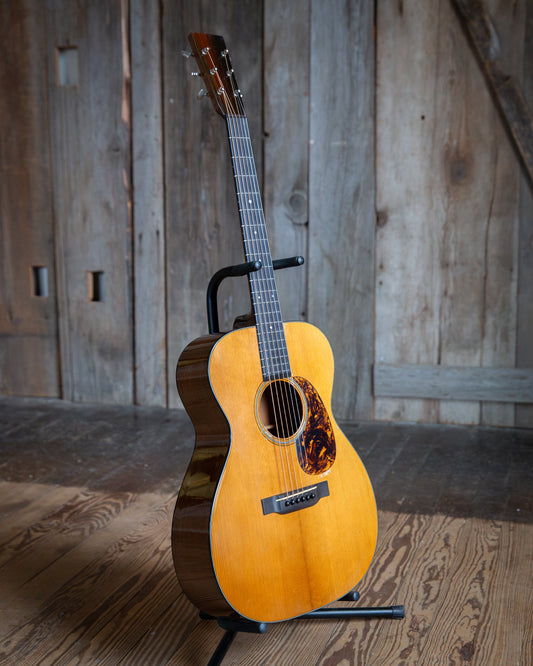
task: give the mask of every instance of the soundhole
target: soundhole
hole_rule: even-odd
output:
[[[257,408],[258,418],[261,429],[270,439],[279,440],[292,440],[302,428],[305,418],[304,397],[300,387],[285,379],[278,379],[264,385],[258,399]]]

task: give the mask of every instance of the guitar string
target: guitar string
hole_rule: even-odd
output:
[[[256,215],[246,204],[249,195],[250,166],[241,144],[242,129],[236,119],[232,117],[231,125],[237,161],[236,165],[239,176],[241,197],[239,203],[242,212],[244,223],[244,235],[248,243],[249,258],[261,259],[263,265],[261,271],[268,270],[268,263],[260,241],[257,237],[258,233]],[[261,297],[261,290],[265,294],[263,277],[258,271],[259,275],[254,273],[250,281],[256,316],[256,326],[259,332],[258,340],[260,347],[260,354],[264,372],[266,378],[271,380],[274,373],[274,362],[272,346],[273,341],[266,331],[266,326],[271,326],[268,314],[265,310],[265,304]],[[265,391],[270,392],[272,403],[275,430],[278,435],[283,431],[282,423],[281,396],[276,382],[270,381]],[[290,486],[294,480],[286,451],[282,448],[281,455],[281,460],[286,492],[288,494]],[[257,208],[252,199],[252,208]]]
[[[254,255],[256,259],[261,258],[264,266],[264,257],[257,251],[258,247],[252,247],[254,238],[250,231],[258,232],[251,228],[250,220],[248,220],[248,211],[244,200],[246,190],[245,183],[245,163],[242,148],[237,137],[241,136],[236,117],[238,110],[236,107],[236,114],[226,113],[228,133],[234,159],[233,164],[233,172],[235,177],[239,208],[242,218],[241,228],[246,259],[251,260]],[[269,340],[262,333],[260,328],[263,324],[262,312],[257,312],[260,321],[256,321],[256,330],[259,331],[258,344],[262,369],[266,371],[267,376],[271,374],[269,359],[269,351],[267,347]],[[224,54],[227,70],[227,74],[233,88],[233,100],[229,96],[222,85],[220,89],[225,99],[227,110],[231,109],[238,100],[236,96],[237,92],[232,79],[227,54]],[[282,473],[286,494],[289,490],[289,483],[288,479],[290,468],[283,459],[282,455],[281,463]],[[253,291],[255,281],[249,277],[250,287],[255,308],[258,310],[259,305]],[[278,411],[273,403],[273,408],[276,430],[280,429],[277,421]]]
[[[271,380],[270,389],[274,396],[274,407],[280,411],[280,427],[276,434],[283,442],[284,451],[289,467],[294,490],[297,485],[298,469],[293,458],[292,444],[291,440],[295,430],[299,424],[296,414],[294,399],[294,390],[290,382],[291,374],[286,353],[283,324],[279,310],[279,302],[274,303],[272,298],[276,292],[274,284],[273,269],[272,265],[266,265],[264,274],[258,276],[258,281],[263,293],[263,304],[261,310],[266,317],[266,336],[271,342],[268,346],[269,351],[274,348],[273,359],[270,376]],[[269,252],[266,238],[260,234],[258,243],[262,256],[269,256]],[[254,222],[261,222],[264,229],[264,222],[259,205],[254,205]],[[248,139],[244,145],[251,148],[251,144],[244,130],[243,135]],[[252,157],[248,153],[249,165],[253,165]],[[258,193],[254,196],[259,197]]]
[[[290,390],[288,380],[284,375],[288,373],[290,378],[290,369],[283,354],[286,349],[283,333],[281,317],[271,297],[275,294],[273,272],[273,267],[267,263],[264,274],[258,276],[259,287],[263,286],[263,303],[261,309],[266,319],[266,337],[270,340],[269,349],[274,349],[270,375],[272,380],[269,390],[275,394],[274,406],[280,411],[280,426],[277,430],[277,437],[285,440],[289,439],[295,419],[294,414],[291,423],[290,396]],[[265,258],[269,254],[266,238],[260,234],[258,242],[259,250]],[[262,222],[259,201],[254,206],[253,218],[255,223]],[[246,128],[243,121],[242,134],[245,138],[244,148],[252,147],[246,134]],[[250,160],[246,163],[253,166],[252,157],[248,149],[246,156]],[[289,451],[286,449],[286,457],[289,458]],[[254,195],[258,199],[258,192]]]
[[[255,248],[256,254],[260,254],[265,270],[268,274],[267,278],[260,275],[249,281],[253,287],[258,282],[270,283],[270,289],[266,289],[263,284],[263,295],[268,293],[276,298],[278,321],[276,321],[275,314],[272,310],[272,299],[263,300],[260,307],[261,294],[254,294],[254,304],[262,320],[266,319],[266,324],[274,334],[274,340],[271,334],[263,330],[261,336],[263,344],[263,360],[266,360],[266,374],[271,380],[268,387],[272,396],[275,426],[278,435],[287,440],[299,426],[298,411],[303,418],[304,409],[298,410],[295,400],[300,399],[294,396],[294,390],[289,381],[284,381],[282,377],[277,378],[278,374],[282,375],[283,362],[280,355],[279,350],[287,350],[283,332],[283,323],[281,319],[273,274],[273,270],[264,221],[261,214],[262,208],[256,180],[255,165],[251,148],[251,143],[245,113],[241,119],[237,112],[233,118],[228,115],[228,129],[234,138],[233,142],[237,159],[240,159],[240,167],[237,180],[241,179],[240,185],[237,189],[238,194],[240,188],[241,198],[245,201],[239,201],[246,225],[246,218],[250,211],[246,206],[246,202],[252,205],[250,224],[265,230],[264,238],[257,239],[257,229],[253,229],[254,233],[248,239]],[[228,61],[226,56],[227,74],[233,90],[233,101],[224,89],[223,93],[229,109],[235,101],[240,101],[240,94],[235,88]],[[273,372],[270,362],[269,354],[271,344],[273,344],[278,358],[274,355],[271,364],[280,366],[280,372]],[[291,482],[295,481],[292,469],[293,465],[284,463],[283,467],[288,466]],[[280,429],[277,414],[279,410],[283,427]],[[286,371],[291,375],[287,357]],[[292,414],[291,422],[288,416],[289,410]],[[289,395],[292,403],[289,409]],[[286,458],[290,456],[290,452],[286,452]],[[298,463],[300,475],[302,471],[301,467]],[[282,449],[286,449],[286,445],[282,445]],[[264,320],[260,325],[264,326]],[[282,333],[280,337],[280,325]],[[245,243],[245,254],[247,248]],[[243,146],[239,143],[243,141]]]
[[[284,403],[284,410],[287,415],[285,419],[286,430],[284,434],[286,439],[290,439],[293,434],[298,430],[305,413],[305,402],[300,409],[297,404],[301,399],[289,381],[279,385],[284,387],[281,391]],[[276,296],[276,300],[278,319],[277,325],[281,327],[282,332],[276,335],[278,345],[282,347],[287,351],[283,325],[277,297],[277,291],[274,283],[272,293]],[[254,164],[253,157],[251,150],[251,141],[247,123],[245,118],[243,124],[243,133],[246,139],[245,145],[249,146],[248,157],[252,166]],[[302,468],[297,460],[296,468],[299,474],[301,480],[300,487],[304,487],[305,483],[302,474]],[[270,256],[270,251],[268,247],[268,241],[265,230],[265,239],[264,244],[267,248],[263,251]],[[261,211],[260,203],[260,196],[258,192],[257,195],[259,200],[257,208]],[[270,278],[274,282],[273,271]],[[304,446],[305,457],[307,457],[307,452]],[[261,218],[261,212],[256,213]],[[263,226],[265,225],[263,217],[262,222]],[[272,302],[269,298],[269,307]],[[294,440],[296,446],[297,437]]]
[[[276,355],[277,344],[277,324],[273,318],[269,301],[264,299],[269,292],[270,275],[266,276],[260,272],[253,275],[252,280],[254,301],[258,320],[256,324],[259,328],[262,344],[266,378],[270,381],[266,390],[270,395],[274,417],[275,437],[284,438],[288,433],[286,396],[282,380],[277,378],[282,372],[279,355]],[[253,182],[253,164],[250,160],[250,156],[243,151],[246,146],[240,145],[242,140],[238,140],[241,163],[244,172],[241,191],[245,192],[243,204],[245,215],[247,219],[251,251],[263,261],[263,271],[270,273],[269,257],[265,251],[262,230],[258,223],[260,215],[257,203],[252,200],[252,210],[247,210],[246,203],[246,197],[251,196],[257,197],[257,194],[248,194],[248,190],[258,190],[251,186]],[[296,480],[290,461],[290,453],[282,444],[281,453],[283,469],[287,469],[292,489]],[[235,123],[239,136],[244,136],[242,123]],[[287,495],[290,489],[287,483],[286,489]],[[275,331],[274,337],[269,331]]]
[[[245,253],[250,260],[253,255],[262,260],[264,270],[268,270],[268,264],[265,260],[264,252],[257,242],[257,229],[252,227],[257,224],[253,217],[254,215],[246,204],[246,197],[250,197],[252,193],[248,192],[250,185],[247,181],[253,173],[253,169],[247,169],[248,158],[241,144],[244,137],[237,118],[239,109],[235,108],[235,114],[228,114],[230,137],[234,150],[235,160],[234,174],[236,179],[238,199],[243,221],[243,238],[245,246]],[[268,377],[272,374],[269,355],[271,341],[264,330],[265,320],[260,294],[257,288],[261,286],[257,279],[258,275],[254,275],[250,281],[252,296],[259,320],[255,322],[259,332],[258,342],[263,370]],[[227,109],[241,100],[232,78],[227,54],[224,54],[227,68],[227,75],[231,85],[234,99],[226,95]],[[279,431],[279,425],[277,421],[278,411],[274,406],[275,428]],[[248,203],[254,204],[253,200],[249,199]],[[258,208],[257,203],[252,208]]]
[[[306,403],[294,389],[290,381],[284,383],[278,382],[274,386],[280,385],[283,399],[285,415],[290,411],[290,417],[285,416],[286,431],[282,434],[288,439],[296,432],[305,416],[306,408]],[[272,294],[276,295],[276,304],[278,308],[278,321],[274,325],[281,328],[281,334],[276,331],[276,340],[277,346],[282,348],[287,352],[286,342],[284,336],[284,331],[273,273],[274,269],[270,268],[273,287]],[[241,123],[243,130],[242,135],[248,148],[246,156],[255,174],[255,163],[253,157],[252,146],[246,117],[244,113]],[[305,478],[301,473],[309,468],[308,453],[306,447],[301,447],[302,465],[298,462],[298,452],[295,451],[297,457],[296,467],[302,480],[300,487],[305,486]],[[264,253],[270,258],[270,253],[264,218],[261,219],[262,225],[265,230],[265,235],[263,244],[267,248],[262,248]],[[256,187],[257,195],[256,216],[261,217],[262,207],[258,187]],[[272,301],[268,299],[269,307],[272,305]],[[299,438],[294,438],[295,445]],[[291,376],[289,364],[289,377]],[[301,402],[301,408],[297,405]]]
[[[300,409],[297,404],[301,399],[294,389],[292,383],[288,382],[277,382],[274,386],[280,386],[281,394],[285,416],[284,422],[285,430],[281,434],[283,438],[290,439],[298,429],[305,414],[305,402]],[[243,135],[246,140],[244,145],[249,147],[247,156],[250,160],[248,164],[253,165],[253,156],[251,152],[251,143],[246,118],[242,120],[243,129]],[[305,486],[305,482],[302,472],[304,471],[297,459],[295,467],[301,480],[300,487]],[[286,349],[286,343],[284,339],[283,333],[276,335],[275,344]],[[266,246],[266,249],[262,248],[263,252],[269,256],[268,241],[265,234],[265,239],[262,244]],[[258,209],[257,216],[261,218],[260,195],[257,193],[259,201],[256,207]],[[277,301],[279,320],[275,325],[283,326],[279,309],[279,301]],[[307,452],[304,447],[304,463],[308,468]],[[264,227],[264,217],[261,221]],[[273,293],[276,293],[275,284]],[[299,441],[295,437],[294,442]],[[269,308],[272,302],[269,301]]]

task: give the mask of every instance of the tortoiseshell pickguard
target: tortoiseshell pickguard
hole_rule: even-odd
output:
[[[305,379],[301,377],[293,377],[294,381],[301,387],[305,395],[308,411],[306,424],[303,431],[295,443],[300,465],[306,474],[319,474],[329,470],[336,458],[336,447],[334,434],[329,416],[320,397],[314,387]]]

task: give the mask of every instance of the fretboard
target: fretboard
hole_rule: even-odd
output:
[[[258,343],[263,377],[265,381],[283,377],[291,377],[291,372],[271,256],[267,235],[264,215],[247,120],[246,116],[228,116],[226,118],[231,152],[245,257],[247,261],[260,261],[262,266],[261,270],[249,274],[250,287],[253,311],[255,315]]]

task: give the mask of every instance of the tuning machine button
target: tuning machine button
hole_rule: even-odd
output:
[[[208,97],[209,96],[209,92],[201,88],[197,95],[197,98],[200,99],[204,97]]]

